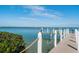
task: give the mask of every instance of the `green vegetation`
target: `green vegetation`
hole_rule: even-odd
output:
[[[0,52],[3,53],[17,53],[23,50],[25,47],[24,41],[21,35],[19,35],[7,32],[0,32]]]

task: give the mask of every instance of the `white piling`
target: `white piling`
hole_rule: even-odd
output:
[[[69,29],[65,29],[65,36],[66,38],[69,34]]]
[[[75,30],[75,34],[76,38],[77,48],[79,52],[79,32],[76,28]]]
[[[67,36],[67,29],[65,29],[65,39]]]
[[[38,53],[42,53],[42,32],[39,32],[38,35]]]
[[[64,30],[63,34],[64,32],[63,36],[65,39],[66,35],[66,30],[64,28]]]
[[[43,27],[41,29],[43,34]]]
[[[62,33],[62,29],[60,29],[60,40],[61,42],[63,38]]]
[[[78,42],[78,52],[79,50],[79,30],[78,32],[78,36],[77,34],[78,40],[77,39]]]
[[[47,27],[47,33],[49,33],[49,29]]]
[[[54,32],[54,27],[52,30],[53,34]]]
[[[50,34],[50,38],[52,41],[52,31]]]
[[[77,29],[75,29],[75,32],[76,42],[77,44]]]
[[[67,34],[69,34],[69,29],[67,29]]]
[[[54,47],[58,46],[57,45],[57,30],[55,30],[54,39]]]

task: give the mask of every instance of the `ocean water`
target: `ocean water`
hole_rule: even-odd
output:
[[[27,27],[0,27],[0,32],[9,32],[21,35],[23,36],[23,38],[25,41],[26,43],[28,41],[29,42],[36,39],[37,37],[38,32],[42,29],[39,27],[35,28],[34,26],[34,28],[30,27],[31,28]],[[44,31],[43,38],[49,39],[50,37],[50,35],[49,35],[51,31],[50,30],[49,28],[48,34],[45,27],[44,29],[43,33]]]
[[[23,36],[23,39],[26,44],[27,47],[30,43],[33,42],[34,40],[37,39],[37,35],[39,31],[41,30],[41,27],[0,27],[0,32],[11,32],[12,33],[18,34]],[[43,52],[45,52],[45,53],[51,50],[50,49],[54,47],[54,44],[53,43],[54,43],[54,33],[52,32],[52,28],[48,28],[48,31],[47,28],[43,28],[43,31],[44,33],[43,33],[43,48],[42,49],[43,49]],[[34,46],[29,49],[28,49],[28,51],[27,51],[29,53],[31,52],[32,53],[32,52],[37,52],[37,43],[34,44]],[[59,38],[60,38],[59,34],[57,35],[57,42],[59,42],[60,40]],[[50,38],[50,34],[52,32],[52,37]],[[71,28],[72,29],[72,28]],[[52,38],[52,39],[51,39]]]
[[[0,28],[0,32],[9,32],[17,34],[22,35],[25,42],[29,42],[37,38],[37,33],[39,32],[40,28],[28,28],[24,27],[26,28],[22,27],[2,27],[4,28]]]

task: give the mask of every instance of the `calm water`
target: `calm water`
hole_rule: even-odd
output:
[[[25,43],[29,43],[29,44],[34,40],[37,38],[37,33],[42,29],[39,27],[35,28],[31,28],[30,26],[30,28],[26,27],[0,27],[0,33],[1,31],[5,32],[9,32],[17,34],[22,35],[25,42]],[[53,35],[52,38],[52,46],[50,43],[49,45],[50,41],[49,42],[50,38],[50,33],[51,31],[52,33],[52,28],[48,28],[48,31],[47,28],[44,28],[43,31],[44,32],[43,35],[43,39],[46,39],[44,40],[43,41],[43,52],[46,52],[50,50],[53,46],[53,37],[54,37],[53,32],[52,35]],[[27,52],[36,52],[37,48],[35,47],[37,44],[30,50],[29,48],[30,51]],[[57,34],[58,38],[58,42],[60,39],[59,40],[60,36],[58,35]],[[48,42],[49,43],[47,43],[47,42]],[[32,51],[33,50],[35,51]]]
[[[8,27],[4,28],[6,27],[2,28],[0,28],[0,33],[1,31],[5,32],[9,32],[21,35],[23,36],[23,38],[26,42],[29,41],[29,42],[37,38],[37,33],[42,29],[40,28],[30,28],[24,27],[26,28],[22,27],[24,28],[20,27],[22,28],[18,27],[20,28],[10,27],[12,28]],[[50,28],[47,35],[47,30],[45,27],[44,31],[46,34],[43,35],[43,38],[49,39],[50,38],[50,34],[49,36],[50,33],[50,29],[51,30]]]
[[[33,40],[37,38],[37,33],[39,32],[40,28],[16,28],[12,27],[14,28],[0,28],[0,31],[7,32],[9,32],[17,34],[22,35],[24,40],[25,40],[25,42]]]

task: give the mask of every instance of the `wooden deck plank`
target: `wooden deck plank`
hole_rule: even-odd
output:
[[[52,50],[48,53],[77,53],[78,51],[77,50],[77,46],[76,41],[75,34],[70,33],[69,36],[62,40],[55,48],[51,49]]]

